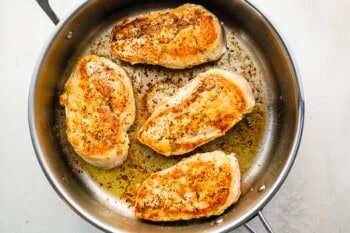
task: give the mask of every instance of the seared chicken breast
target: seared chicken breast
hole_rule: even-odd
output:
[[[89,55],[82,58],[78,64],[75,70],[66,82],[64,92],[60,97],[60,101],[61,105],[65,106],[67,134],[68,140],[80,156],[89,163],[101,168],[111,168],[120,165],[127,157],[129,145],[129,140],[127,131],[133,123],[135,118],[135,103],[131,81],[125,72],[120,66],[105,58],[93,55]]]
[[[137,194],[134,213],[136,217],[146,220],[155,221],[165,221],[186,220],[195,218],[208,217],[214,215],[220,215],[230,206],[238,200],[240,195],[240,171],[238,161],[232,153],[228,155],[221,151],[213,151],[215,152],[200,153],[184,159],[174,166],[165,170],[152,174],[142,185]]]
[[[250,85],[242,76],[237,73],[219,69],[213,69],[200,74],[183,87],[178,90],[173,96],[167,97],[158,105],[145,123],[140,129],[137,136],[140,142],[150,147],[157,152],[166,156],[179,155],[189,152],[202,145],[212,140],[221,136],[243,118],[244,114],[251,112],[255,104],[255,100]]]
[[[163,66],[168,68],[181,69],[204,63],[210,61],[214,61],[220,58],[226,50],[224,31],[217,17],[199,5],[191,4],[185,4],[175,9],[153,12],[134,18],[128,18],[114,26],[110,36],[111,50],[114,55],[122,60],[129,62],[133,64],[139,63],[143,63]]]

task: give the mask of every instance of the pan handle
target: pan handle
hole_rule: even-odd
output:
[[[56,14],[52,9],[48,1],[49,0],[36,0],[39,5],[42,9],[47,15],[56,26],[58,24],[60,20],[57,16]]]
[[[260,210],[257,215],[262,223],[264,227],[268,233],[274,233],[274,232],[271,226],[268,222],[266,218],[264,216],[262,212],[262,210]],[[255,231],[253,227],[252,227],[247,223],[245,223],[243,224],[250,233],[257,233],[257,231]]]

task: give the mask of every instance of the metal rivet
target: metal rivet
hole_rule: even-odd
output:
[[[69,31],[66,35],[66,39],[69,40],[73,39],[74,35],[74,32],[73,31]]]
[[[223,219],[219,219],[215,221],[215,224],[219,224],[223,223]]]
[[[258,192],[261,192],[265,190],[266,188],[266,186],[265,185],[261,185],[258,189]]]

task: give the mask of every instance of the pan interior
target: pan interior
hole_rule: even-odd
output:
[[[197,231],[206,232],[224,231],[230,228],[238,227],[252,212],[253,207],[263,200],[265,194],[258,192],[258,185],[264,185],[268,188],[265,193],[274,186],[277,178],[290,156],[290,150],[293,146],[297,123],[297,87],[289,59],[281,43],[263,19],[257,15],[252,7],[239,1],[197,2],[213,12],[222,21],[226,34],[228,50],[220,60],[185,70],[169,70],[157,66],[137,65],[132,66],[115,58],[110,52],[109,43],[109,34],[114,24],[128,16],[139,15],[149,11],[175,7],[183,3],[178,1],[124,1],[112,2],[95,1],[84,5],[62,24],[47,50],[46,56],[38,75],[33,103],[36,122],[34,132],[34,143],[41,164],[50,181],[61,196],[82,216],[102,229],[110,231],[118,230],[125,231],[150,232],[179,231],[193,232]],[[65,119],[64,108],[59,105],[59,95],[63,93],[65,83],[80,58],[86,54],[94,54],[106,57],[121,65],[127,72],[132,81],[136,99],[137,115],[135,125],[129,130],[130,147],[127,161],[120,167],[109,170],[98,169],[82,161],[68,142],[65,133]],[[173,158],[165,158],[139,143],[136,138],[136,133],[161,99],[172,94],[201,72],[213,68],[223,68],[241,73],[250,82],[257,103],[255,109],[224,136],[205,145],[186,155]],[[181,159],[197,152],[212,151],[216,149],[221,149],[228,153],[234,152],[237,156],[242,172],[242,196],[240,201],[219,217],[190,221],[158,224],[147,223],[134,219],[131,209],[138,187],[151,173],[172,166]],[[71,40],[67,40],[64,34],[72,30],[76,36]],[[218,218],[224,220],[216,224]]]

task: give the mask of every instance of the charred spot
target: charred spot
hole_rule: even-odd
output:
[[[197,88],[197,92],[200,93],[204,92],[205,91],[210,91],[216,88],[216,84],[214,83],[206,82],[202,82],[202,84]]]

